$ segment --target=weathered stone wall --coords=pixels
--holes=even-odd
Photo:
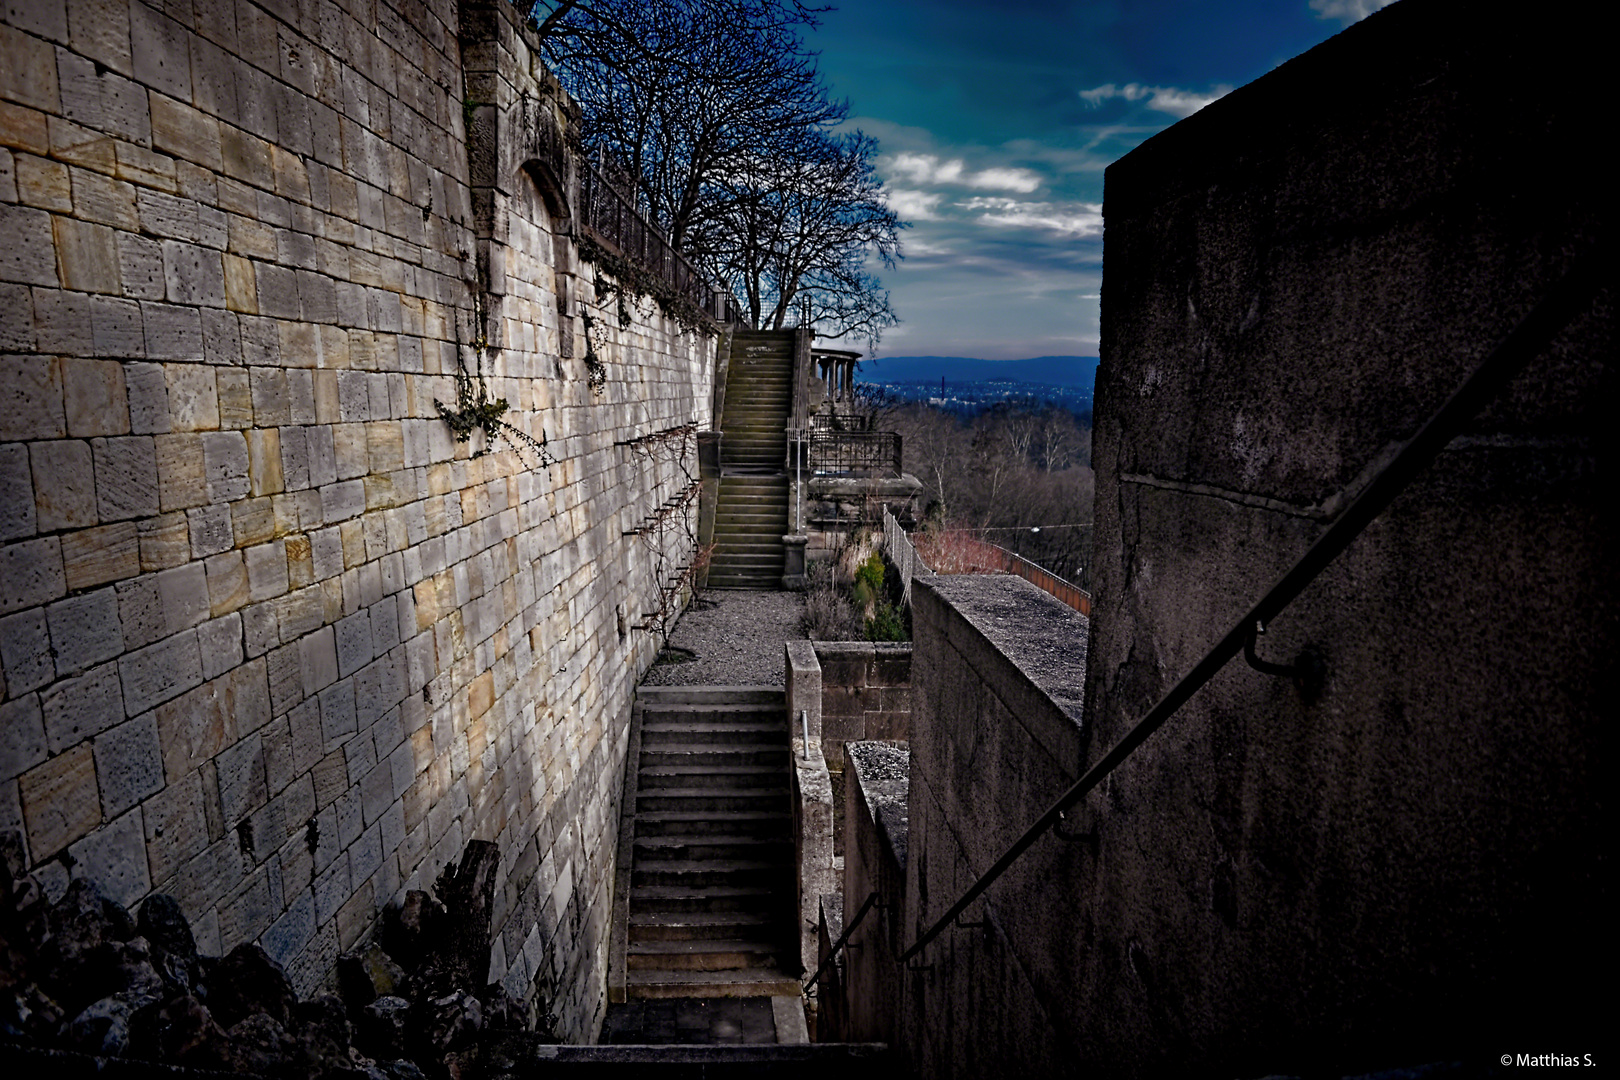
[[[803,531],[807,538],[805,560],[835,564],[835,572],[846,575],[854,564],[868,555],[880,544],[885,513],[897,519],[905,529],[916,526],[922,483],[909,473],[896,477],[808,476],[803,482]]]
[[[822,1006],[833,1023],[820,1036],[827,1040],[899,1044],[900,1010],[893,1006],[904,999],[906,974],[897,958],[909,944],[903,914],[909,831],[908,789],[909,759],[908,750],[888,743],[850,743],[844,790],[845,852],[843,874],[843,916],[853,921],[874,893],[877,897],[851,932],[842,959],[841,979],[822,995]]]
[[[580,313],[596,296],[568,235],[567,105],[533,61],[511,4],[416,0],[204,0],[151,7],[139,0],[37,0],[0,12],[0,672],[0,825],[24,829],[32,868],[57,890],[73,875],[96,875],[126,904],[156,890],[176,894],[210,950],[257,939],[308,989],[405,888],[428,885],[470,838],[495,839],[504,853],[491,972],[520,993],[534,988],[571,1038],[589,1037],[600,1015],[618,792],[630,694],[654,647],[635,626],[656,599],[656,553],[631,531],[685,479],[670,462],[652,468],[620,442],[683,423],[711,426],[713,342],[644,309],[627,330],[608,319],[597,334],[608,377],[600,395],[587,385]],[[458,356],[554,458],[454,441],[433,402],[455,403]],[[684,532],[663,534],[677,563]]]

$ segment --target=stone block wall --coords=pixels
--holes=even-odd
[[[95,875],[125,904],[158,890],[178,896],[206,949],[259,940],[308,991],[404,889],[428,885],[470,838],[497,840],[503,853],[491,976],[539,997],[568,1037],[587,1038],[600,1018],[618,790],[631,691],[654,646],[634,625],[655,601],[660,551],[633,531],[685,478],[672,464],[650,468],[618,443],[683,422],[711,426],[713,341],[642,308],[632,326],[598,329],[607,382],[593,393],[577,345],[592,291],[569,236],[567,165],[556,151],[568,114],[507,3],[394,0],[36,0],[0,12],[0,769],[0,826],[22,829],[33,869],[57,890],[73,875]],[[434,402],[456,404],[458,359],[554,458],[452,437]],[[682,560],[679,531],[661,554]]]
[[[821,671],[821,741],[829,768],[840,771],[844,766],[844,744],[864,740],[904,741],[910,737],[912,709],[911,669],[912,651],[911,643],[816,642],[812,646]]]

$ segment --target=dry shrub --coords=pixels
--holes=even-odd
[[[839,585],[835,570],[831,564],[816,562],[806,566],[806,586],[804,627],[806,636],[813,640],[832,641],[862,640],[865,636],[862,623],[844,588]]]

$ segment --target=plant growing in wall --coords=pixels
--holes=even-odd
[[[482,330],[482,304],[475,292],[474,313],[480,330],[472,346],[475,359],[475,370],[469,373],[461,356],[463,346],[458,337],[456,382],[457,402],[454,410],[435,397],[434,405],[458,443],[468,443],[475,429],[485,432],[485,445],[470,455],[475,458],[494,452],[503,439],[522,455],[525,450],[532,452],[536,459],[532,467],[548,469],[558,463],[548,450],[544,431],[538,440],[513,425],[504,418],[510,407],[506,398],[492,398],[481,365],[488,344]]]
[[[649,606],[634,627],[657,635],[661,649],[666,646],[670,630],[683,608],[682,597],[689,594],[695,603],[698,597],[698,583],[712,553],[713,545],[699,546],[693,520],[701,486],[689,463],[695,455],[696,424],[691,422],[616,443],[648,462],[658,479],[654,494],[663,492],[667,473],[671,481],[682,486],[670,497],[661,502],[633,529],[625,530],[622,535],[642,537],[651,557],[652,587]],[[672,545],[690,555],[685,563],[676,563],[670,552]]]

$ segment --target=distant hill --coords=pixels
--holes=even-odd
[[[958,357],[918,356],[881,356],[861,361],[860,380],[878,383],[938,383],[942,376],[948,384],[1006,379],[1052,386],[1077,387],[1089,392],[1093,389],[1098,357],[1050,356],[1019,360],[988,360]]]

